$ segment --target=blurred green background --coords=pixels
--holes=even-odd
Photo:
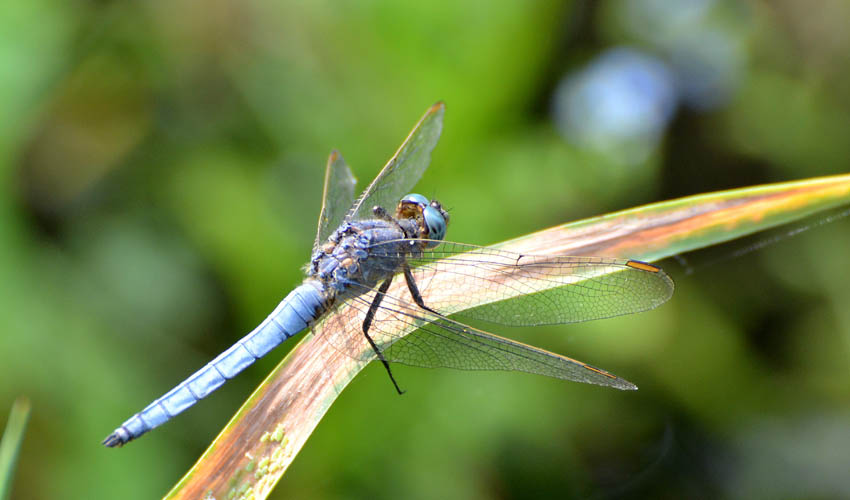
[[[595,2],[260,2],[157,0],[136,3],[35,0],[0,3],[0,422],[18,395],[31,397],[33,412],[20,460],[13,498],[157,498],[166,492],[193,463],[252,390],[293,344],[283,346],[185,414],[120,451],[99,445],[111,430],[251,330],[300,279],[314,236],[325,158],[338,147],[365,187],[431,103],[447,102],[445,133],[418,191],[440,199],[453,213],[449,239],[485,245],[572,220],[650,202],[719,189],[847,172],[850,161],[850,3],[742,2],[719,0]],[[729,249],[662,263],[678,283],[671,302],[650,313],[574,326],[496,331],[595,364],[637,383],[635,394],[521,374],[395,368],[406,394],[398,398],[379,365],[370,366],[342,394],[279,484],[272,498],[375,498],[850,497],[850,285],[850,227],[846,219],[732,260]]]

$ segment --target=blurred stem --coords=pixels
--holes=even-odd
[[[0,446],[0,500],[6,500],[10,497],[19,451],[24,435],[31,408],[28,398],[19,397],[13,404]]]

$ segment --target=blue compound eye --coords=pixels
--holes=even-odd
[[[401,203],[413,203],[424,207],[429,204],[429,200],[425,196],[418,194],[413,193],[407,195],[402,198]]]
[[[446,221],[442,213],[437,209],[429,205],[423,209],[425,224],[428,230],[428,238],[434,240],[441,240],[445,237],[447,226]]]

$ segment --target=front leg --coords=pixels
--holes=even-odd
[[[392,223],[402,234],[406,234],[404,230],[398,220],[387,212],[383,207],[379,206],[374,206],[372,210],[373,215],[378,219],[386,221]]]
[[[376,344],[368,333],[378,308],[392,281],[392,276],[384,281],[378,290],[363,321],[362,328],[364,335],[378,358],[384,366],[399,395],[405,393],[400,388],[394,378],[387,360]]]
[[[397,222],[395,218],[390,215],[383,207],[377,205],[372,208],[372,212],[374,216],[378,219],[384,220],[390,222]]]
[[[439,314],[438,312],[425,305],[425,304],[414,278],[410,266],[405,260],[402,264],[403,270],[407,286],[415,303],[421,308],[435,314]]]

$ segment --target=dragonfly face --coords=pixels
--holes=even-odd
[[[420,238],[430,240],[426,245],[426,248],[432,248],[438,245],[445,237],[449,220],[449,215],[442,207],[439,201],[435,200],[429,200],[421,194],[409,194],[400,200],[396,213],[397,219],[408,218],[414,218],[420,226]]]

